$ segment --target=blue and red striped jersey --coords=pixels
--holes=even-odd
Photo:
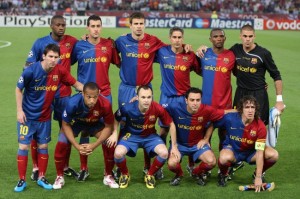
[[[116,47],[119,53],[121,53],[121,59],[122,59],[120,71],[120,76],[122,83],[132,86],[147,85],[152,81],[153,77],[153,63],[155,56],[156,51],[160,48],[165,45],[163,42],[156,37],[145,33],[144,38],[139,41],[133,39],[131,33],[124,36],[120,36],[116,41]]]
[[[237,113],[229,113],[224,116],[221,120],[215,123],[214,124],[215,127],[225,127],[226,129],[226,138],[224,142],[223,143],[224,147],[226,145],[230,145],[233,149],[234,151],[241,152],[251,151],[251,150],[255,151],[255,142],[259,142],[264,143],[266,142],[266,134],[267,136],[266,128],[262,120],[261,119],[257,120],[253,120],[249,125],[245,126],[242,121],[240,114],[236,112]]]
[[[200,71],[200,65],[198,61],[194,52],[184,53],[186,52],[175,54],[172,50],[170,45],[159,49],[156,55],[155,61],[160,63],[161,74],[162,78],[161,91],[165,95],[169,97],[172,96],[180,96],[185,94],[190,87],[190,73],[193,69],[196,73]]]
[[[83,40],[77,42],[73,51],[72,56],[72,64],[78,61],[77,75],[78,81],[84,84],[88,82],[93,82],[97,83],[100,88],[102,95],[107,96],[111,94],[111,90],[109,76],[109,72],[110,62],[116,65],[120,65],[120,58],[116,49],[114,46],[113,40],[109,39],[101,38],[99,43],[95,45]]]
[[[177,138],[177,142],[182,145],[189,147],[196,145],[200,140],[204,138],[206,128],[209,122],[213,122],[221,119],[224,115],[224,110],[214,108],[210,106],[203,104],[200,105],[198,112],[194,114],[190,114],[187,110],[187,105],[178,106],[177,104],[170,104],[166,109],[172,117],[176,127]]]
[[[104,121],[104,123],[109,124],[113,124],[114,122],[114,116],[112,111],[112,107],[109,101],[103,96],[99,95],[98,98],[97,102],[94,107],[90,109],[85,105],[84,100],[82,93],[78,93],[78,94],[73,95],[69,100],[63,113],[62,118],[65,122],[69,123],[73,121],[78,123],[82,123],[88,125],[92,125],[98,123],[102,117]]]
[[[54,99],[57,90],[60,83],[70,86],[76,84],[76,79],[66,70],[64,66],[58,64],[48,73],[43,69],[40,61],[34,63],[24,70],[17,83],[17,87],[22,90],[24,89],[23,96],[23,102],[22,104],[23,110],[26,116],[27,120],[42,121],[46,121],[51,119],[51,110],[52,112],[51,104]]]
[[[59,63],[64,66],[66,70],[70,72],[71,62],[71,54],[74,46],[77,41],[77,39],[69,35],[64,35],[61,41],[59,42],[55,41],[51,36],[51,32],[50,34],[44,37],[37,39],[34,43],[29,53],[26,61],[30,63],[33,63],[38,61],[42,61],[42,58],[43,52],[46,46],[50,44],[57,44],[60,48],[60,61]],[[55,97],[57,98],[62,97],[70,96],[72,91],[70,86],[68,86],[61,84],[59,88]]]
[[[218,108],[225,109],[232,109],[232,95],[231,78],[231,74],[234,67],[235,59],[233,52],[229,50],[225,50],[220,54],[215,54],[210,47],[205,54],[205,56],[201,60],[201,66],[203,81],[202,88],[203,94],[202,99],[202,103]]]
[[[169,126],[172,121],[172,119],[168,113],[162,106],[155,102],[152,102],[150,106],[148,111],[144,114],[141,113],[138,107],[138,101],[136,101],[131,103],[125,104],[121,107],[119,109],[115,114],[115,117],[117,121],[121,121],[122,117],[126,117],[126,123],[123,129],[122,128],[122,133],[127,134],[125,133],[130,133],[135,135],[139,135],[143,137],[147,136],[151,134],[156,134],[155,124],[158,118],[159,118],[164,125]]]

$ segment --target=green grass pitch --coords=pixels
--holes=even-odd
[[[103,156],[100,147],[89,157],[89,165],[90,177],[85,183],[78,183],[72,178],[65,178],[66,184],[62,190],[45,191],[30,180],[31,167],[31,160],[29,156],[27,175],[27,181],[28,185],[25,191],[21,193],[14,193],[13,189],[17,182],[18,178],[16,159],[17,147],[16,120],[15,87],[28,53],[35,39],[46,35],[50,32],[50,28],[0,28],[0,84],[1,88],[0,103],[0,185],[0,198],[111,198],[220,198],[297,198],[300,192],[299,187],[300,142],[299,133],[300,105],[298,104],[300,87],[296,80],[300,77],[300,58],[299,54],[300,34],[295,31],[256,31],[256,42],[270,50],[276,63],[281,71],[284,85],[283,98],[287,107],[282,117],[282,125],[276,149],[279,151],[280,157],[279,162],[267,172],[267,180],[276,184],[275,190],[271,192],[265,192],[257,194],[253,192],[239,192],[237,186],[252,183],[251,175],[255,167],[247,165],[235,175],[233,180],[229,182],[227,188],[220,188],[216,186],[217,178],[217,169],[215,168],[205,188],[198,186],[185,171],[185,177],[179,187],[169,187],[169,181],[174,175],[164,166],[165,179],[157,182],[157,187],[153,190],[148,190],[145,186],[142,173],[143,163],[142,149],[135,158],[127,158],[128,164],[132,179],[127,189],[121,189],[113,190],[103,185]],[[209,45],[209,30],[191,29],[185,29],[185,43],[192,44],[195,50],[201,44]],[[47,174],[48,179],[52,184],[56,176],[53,155],[59,129],[57,123],[53,121],[52,132],[52,141],[49,146],[49,164]],[[113,64],[110,69],[110,74],[115,111],[117,107],[117,93],[119,81],[118,70]],[[159,88],[161,79],[158,65],[154,64],[154,78],[153,83],[155,100],[159,100],[160,92]],[[116,39],[119,35],[127,33],[130,29],[102,29],[102,36]],[[225,47],[229,48],[234,43],[240,42],[238,30],[226,30],[227,39]],[[168,29],[146,29],[148,33],[156,35],[168,44]],[[266,74],[271,105],[275,104],[275,96],[273,80]],[[70,28],[65,32],[78,38],[87,31],[83,28]],[[72,150],[70,166],[79,170],[79,157],[76,151]],[[191,73],[192,86],[201,87],[201,78]],[[212,145],[217,157],[217,135],[213,133]],[[181,165],[185,169],[187,161],[185,157]],[[2,47],[6,41],[12,42],[10,46]],[[73,74],[76,75],[76,64],[72,69]],[[232,81],[233,88],[235,88],[235,79],[233,76]]]

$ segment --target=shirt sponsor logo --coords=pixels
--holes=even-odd
[[[103,63],[107,62],[107,57],[103,56],[103,57],[98,56],[100,57],[92,57],[84,59],[84,63],[97,63],[102,62]]]
[[[183,124],[179,124],[177,125],[179,129],[180,128],[186,130],[201,130],[202,128],[202,126],[200,125],[195,126],[191,126]]]
[[[254,141],[247,138],[242,138],[238,136],[230,135],[230,139],[238,142],[246,143],[250,145],[254,143]]]
[[[225,67],[223,66],[218,66],[206,65],[205,67],[204,65],[204,70],[213,71],[225,73],[229,70]]]
[[[143,58],[148,59],[150,55],[148,54],[150,53],[126,53],[127,58],[128,57],[137,58]]]
[[[57,86],[55,85],[51,85],[49,86],[37,86],[33,88],[37,91],[56,91],[57,90]]]
[[[176,65],[168,64],[164,64],[164,68],[173,70],[177,70],[178,72],[178,70],[182,71],[186,71],[188,67],[183,65]]]
[[[256,73],[257,69],[252,67],[244,67],[240,65],[237,65],[237,69],[240,71],[250,73]]]

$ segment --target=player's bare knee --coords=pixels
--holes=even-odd
[[[38,144],[38,149],[47,149],[48,148],[48,144]]]
[[[164,159],[167,159],[168,157],[168,151],[165,149],[163,149],[159,151],[158,156],[159,156]]]
[[[19,144],[19,149],[22,150],[29,150],[29,145],[21,144]]]
[[[114,158],[119,159],[123,158],[125,156],[123,152],[119,150],[115,150],[114,154]]]
[[[168,163],[168,167],[171,168],[175,168],[177,164],[177,160],[176,162],[175,158],[169,158]]]

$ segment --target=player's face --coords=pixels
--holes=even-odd
[[[82,94],[84,98],[84,102],[86,106],[90,109],[92,109],[96,104],[98,99],[99,93],[99,91],[97,90],[86,89]]]
[[[147,90],[144,89],[140,89],[138,95],[139,109],[143,112],[144,112],[149,109],[150,106],[152,101],[152,93],[151,89],[147,89]]]
[[[186,100],[187,105],[187,109],[189,113],[196,113],[198,110],[201,104],[201,94],[199,93],[190,93],[187,99]]]
[[[43,65],[46,72],[49,72],[53,70],[53,69],[57,64],[59,60],[59,54],[55,52],[51,51],[50,51],[45,55],[43,55],[43,63],[44,63]]]
[[[254,119],[256,108],[254,104],[248,101],[249,102],[246,102],[243,106],[243,112],[242,116],[243,120],[247,120],[250,121],[254,120]]]
[[[99,38],[101,33],[102,27],[101,21],[99,20],[90,20],[90,23],[88,27],[87,26],[87,30],[89,31],[90,38],[91,37],[95,39]]]
[[[55,19],[53,22],[53,24],[51,24],[52,34],[56,35],[58,37],[62,37],[65,33],[66,27],[66,23],[64,19]]]
[[[225,39],[226,41],[225,33],[223,31],[217,30],[218,31],[213,31],[211,36],[210,39],[210,40],[215,48],[222,48],[224,47]]]
[[[145,25],[145,19],[138,19],[134,18],[133,20],[132,18],[132,24],[130,24],[130,28],[133,36],[136,37],[140,37],[144,35]]]
[[[179,31],[174,31],[170,37],[170,41],[172,48],[178,49],[182,47],[183,41],[183,36],[181,32]]]
[[[244,30],[243,29],[240,35],[240,37],[242,41],[243,47],[247,49],[252,49],[252,48],[254,45],[255,34],[254,31]]]

